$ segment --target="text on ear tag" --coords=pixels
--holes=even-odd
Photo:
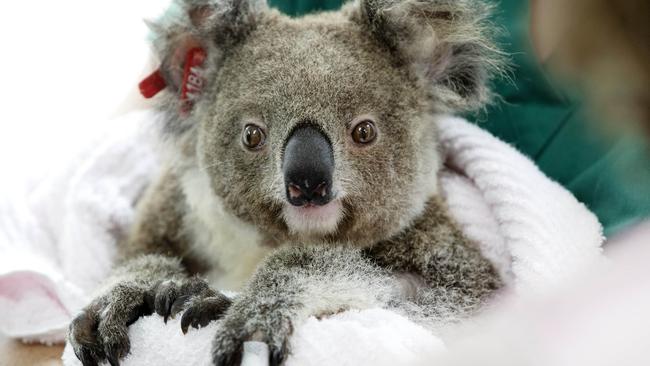
[[[201,48],[194,48],[188,51],[184,68],[184,73],[182,81],[181,98],[181,113],[188,113],[193,108],[194,104],[203,91],[205,84],[205,79],[203,74],[203,67],[208,54]]]

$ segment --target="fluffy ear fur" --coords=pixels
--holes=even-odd
[[[267,9],[266,0],[174,0],[167,12],[157,21],[148,23],[152,31],[152,41],[154,48],[161,62],[161,72],[169,87],[176,93],[180,90],[183,75],[185,59],[189,50],[199,47],[207,51],[211,66],[221,57],[226,50],[241,41],[255,28],[258,17]]]
[[[494,73],[500,71],[503,63],[503,57],[494,45],[492,40],[496,27],[488,22],[488,18],[491,13],[491,6],[482,0],[360,0],[352,14],[352,18],[368,26],[371,33],[394,53],[400,61],[411,64],[443,111],[463,111],[476,109],[485,105],[490,99],[491,95],[486,84]]]

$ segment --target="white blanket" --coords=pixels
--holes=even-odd
[[[126,232],[133,217],[133,202],[158,169],[149,132],[152,116],[142,111],[108,123],[104,133],[79,150],[78,158],[66,168],[29,189],[1,192],[0,201],[0,331],[12,337],[49,342],[62,341],[69,320],[88,300],[91,292],[109,270],[114,254],[114,239]],[[442,117],[440,124],[440,134],[447,168],[442,175],[442,187],[453,214],[469,237],[479,243],[485,255],[493,261],[515,293],[543,291],[568,278],[583,265],[599,257],[602,240],[601,227],[596,218],[566,190],[543,175],[530,160],[484,131],[458,118]],[[445,349],[441,335],[434,335],[396,314],[379,309],[346,312],[324,320],[311,319],[296,327],[289,364],[301,365],[338,364],[423,364]],[[217,324],[182,335],[177,320],[165,324],[155,315],[140,320],[130,327],[132,351],[122,365],[207,365],[212,335],[217,331]],[[68,348],[64,355],[65,365],[80,365]],[[252,351],[249,360],[256,364]]]

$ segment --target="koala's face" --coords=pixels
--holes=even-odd
[[[382,237],[395,231],[421,209],[427,195],[435,191],[435,175],[438,165],[434,125],[426,108],[425,96],[407,70],[392,63],[392,57],[358,25],[340,20],[325,24],[319,19],[296,21],[275,17],[268,23],[262,23],[228,58],[219,72],[211,112],[203,119],[199,135],[201,160],[212,178],[216,191],[233,211],[263,228],[289,232],[298,236],[328,236],[340,239],[354,239]]]
[[[255,16],[255,22],[238,41],[225,51],[209,81],[210,89],[195,111],[198,167],[208,173],[215,193],[233,214],[253,224],[269,237],[279,241],[322,240],[366,245],[390,237],[403,228],[421,212],[427,200],[437,192],[437,172],[440,166],[434,112],[446,109],[445,93],[449,86],[437,95],[424,80],[431,68],[419,72],[413,65],[420,50],[400,51],[400,46],[374,34],[357,3],[344,12],[323,14],[293,20],[270,11],[262,11]],[[433,46],[423,52],[431,54]]]

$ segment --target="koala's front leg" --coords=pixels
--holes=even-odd
[[[113,273],[101,294],[90,303],[72,322],[69,328],[68,339],[76,355],[82,362],[84,366],[95,365],[106,360],[112,365],[119,365],[119,360],[129,352],[130,346],[128,335],[128,326],[133,323],[140,317],[155,312],[164,317],[172,316],[181,311],[187,301],[194,301],[198,298],[211,298],[219,295],[209,288],[206,282],[196,277],[187,278],[178,260],[158,255],[145,255],[127,262]],[[220,315],[219,312],[211,312],[212,320]],[[229,300],[225,299],[224,304],[229,305]]]
[[[427,325],[438,325],[458,321],[474,314],[491,298],[502,285],[502,280],[491,262],[483,256],[478,246],[467,238],[449,215],[447,206],[441,198],[432,198],[428,203],[424,213],[408,228],[389,240],[384,241],[364,250],[364,254],[380,266],[384,266],[398,272],[406,273],[419,280],[413,282],[415,291],[409,291],[409,302],[404,310],[412,319]]]
[[[311,315],[323,315],[335,313],[352,308],[360,309],[385,306],[393,295],[392,279],[386,272],[363,258],[358,250],[345,248],[293,247],[280,250],[271,255],[260,267],[247,287],[226,313],[221,327],[217,334],[213,347],[213,360],[216,365],[238,365],[241,359],[242,346],[245,341],[264,341],[269,347],[271,365],[277,365],[284,361],[288,354],[288,339],[294,327]]]

